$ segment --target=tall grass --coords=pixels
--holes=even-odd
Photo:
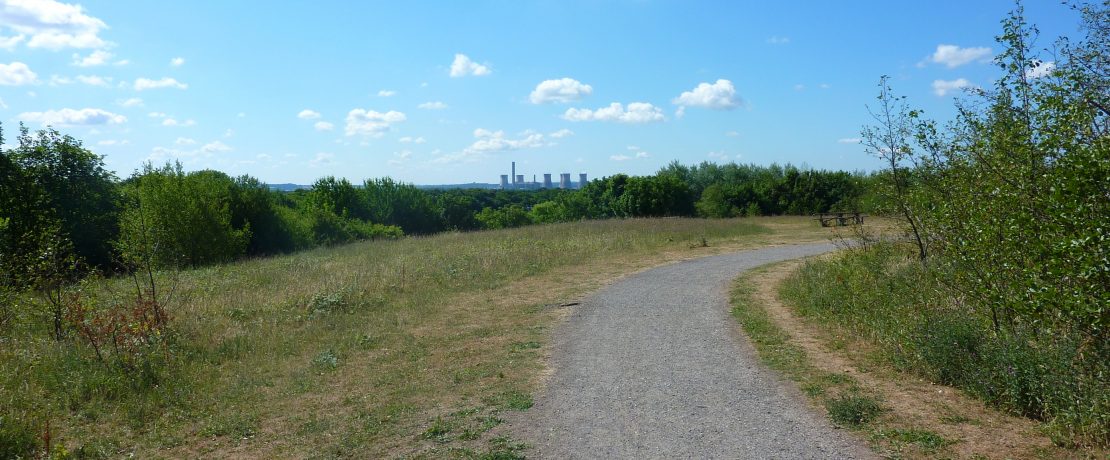
[[[563,287],[580,281],[569,267],[583,267],[581,278],[590,278],[589,267],[615,260],[633,261],[664,250],[686,251],[704,238],[712,244],[770,234],[771,230],[746,220],[636,219],[533,226],[517,229],[368,242],[158,275],[163,292],[174,291],[168,307],[172,325],[166,353],[152,355],[141,372],[96,361],[91,350],[73,337],[60,343],[51,339],[43,306],[31,295],[22,296],[14,319],[0,336],[0,456],[42,451],[47,441],[91,457],[137,452],[142,455],[196,456],[237,450],[283,456],[300,455],[377,456],[421,450],[420,443],[436,444],[446,439],[475,439],[496,425],[496,411],[519,409],[540,366],[540,341],[553,312],[535,303],[549,300]],[[125,298],[134,287],[121,278],[85,288],[89,299]],[[421,437],[429,417],[447,416],[462,434]],[[508,293],[504,288],[527,278],[554,292]],[[545,283],[542,273],[556,277]]]
[[[1110,445],[1110,344],[1085,342],[1066,331],[1042,329],[1039,324],[1015,323],[996,328],[990,319],[976,314],[958,295],[939,283],[926,268],[914,260],[906,247],[894,244],[881,244],[849,251],[835,258],[808,263],[784,283],[781,293],[805,315],[834,322],[874,342],[891,363],[904,370],[913,371],[937,382],[959,387],[993,405],[1018,414],[1046,421],[1054,440],[1061,445]]]

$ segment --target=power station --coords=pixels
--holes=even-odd
[[[500,188],[503,190],[526,190],[549,189],[554,187],[551,173],[544,173],[542,183],[537,181],[534,174],[531,182],[526,182],[524,174],[517,174],[515,162],[512,162],[510,174],[504,174],[500,175]],[[561,189],[580,189],[588,182],[587,173],[579,173],[577,183],[572,183],[571,178],[571,173],[560,173],[558,187]]]

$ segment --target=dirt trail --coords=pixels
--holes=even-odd
[[[802,396],[761,365],[752,348],[739,334],[739,328],[729,312],[727,286],[742,271],[764,264],[823,253],[835,249],[828,243],[765,248],[681,262],[637,273],[607,287],[584,300],[555,334],[551,359],[552,371],[531,410],[509,420],[512,433],[534,447],[527,455],[545,458],[871,458],[875,456],[848,433],[838,430],[807,406]]]

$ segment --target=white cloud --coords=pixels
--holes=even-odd
[[[426,102],[418,105],[418,108],[422,109],[431,110],[440,110],[448,108],[448,106],[442,102],[438,101],[433,101],[431,102]]]
[[[219,141],[213,141],[201,147],[201,152],[208,154],[220,152],[228,152],[233,150],[231,147]]]
[[[427,141],[422,137],[418,137],[414,138],[410,136],[405,136],[398,139],[398,142],[403,143],[407,143],[422,144]]]
[[[561,129],[551,133],[550,132],[549,137],[558,139],[574,135],[574,132],[568,129]]]
[[[629,103],[626,111],[622,104],[615,102],[606,107],[599,108],[595,110],[571,108],[566,111],[562,118],[571,121],[613,121],[625,123],[645,123],[663,121],[664,116],[661,110],[649,103],[637,102]]]
[[[113,54],[104,50],[96,50],[87,55],[89,56],[82,57],[78,54],[73,54],[73,61],[72,65],[79,67],[89,67],[105,65],[113,56]]]
[[[180,82],[173,78],[168,77],[164,77],[158,80],[154,80],[145,78],[138,78],[134,83],[134,90],[139,91],[163,88],[187,89],[188,85]]]
[[[848,144],[858,144],[862,142],[861,138],[842,138],[837,140],[837,143]]]
[[[80,82],[92,86],[110,87],[113,79],[110,77],[92,76],[80,75],[75,78]]]
[[[617,155],[613,155],[608,158],[613,161],[626,161],[631,159],[634,158],[623,154],[619,154]]]
[[[314,124],[314,129],[321,132],[330,131],[334,130],[334,124],[329,122],[323,121],[319,121]]]
[[[314,159],[309,161],[309,164],[314,167],[325,164],[329,164],[333,162],[335,155],[331,153],[325,152],[319,152],[315,154]]]
[[[376,94],[380,97],[389,97],[393,96],[397,94],[397,92],[392,90],[381,90]]]
[[[941,44],[937,46],[936,52],[928,59],[934,63],[943,64],[949,68],[955,68],[975,61],[982,62],[989,60],[991,53],[991,49],[987,47],[980,47],[964,48],[954,45]]]
[[[387,164],[392,165],[400,165],[406,163],[411,157],[413,153],[409,150],[402,150],[402,151],[394,153],[394,158],[387,161]]]
[[[167,114],[163,112],[150,112],[146,115],[151,118],[166,118]]]
[[[766,39],[766,43],[774,45],[781,45],[788,44],[792,41],[789,37],[781,36],[773,36]]]
[[[592,94],[592,87],[570,78],[563,78],[555,80],[546,80],[538,84],[534,90],[530,93],[530,100],[533,104],[556,103],[565,103],[580,100],[584,97]]]
[[[651,156],[648,152],[640,151],[635,154],[635,158],[650,158]]]
[[[25,64],[21,62],[13,62],[9,64],[0,63],[0,85],[9,86],[17,86],[37,83],[37,75]]]
[[[188,127],[193,126],[197,123],[193,119],[189,119],[180,122],[173,118],[166,118],[160,123],[164,126],[173,127]]]
[[[194,139],[182,137],[178,137],[175,141],[176,146],[177,145],[192,145],[196,143]]]
[[[55,86],[72,84],[73,80],[70,78],[57,75],[52,75],[50,79],[48,84],[51,86]]]
[[[475,63],[467,56],[463,54],[455,54],[454,60],[450,68],[450,77],[481,76],[489,75],[491,71],[488,66]]]
[[[938,96],[944,96],[951,92],[960,90],[971,86],[970,82],[962,77],[958,79],[949,81],[943,80],[935,80],[932,84],[933,92]]]
[[[233,137],[234,133],[235,132],[231,129],[229,128],[227,129],[226,129],[223,135],[224,138],[228,138]]]
[[[8,107],[8,105],[4,102],[2,98],[0,98],[0,109],[7,109]]]
[[[25,39],[25,35],[19,34],[21,35],[10,36],[8,37],[0,36],[0,49],[8,50],[9,51],[13,49],[20,43]]]
[[[27,47],[52,49],[73,48],[102,48],[110,45],[97,34],[108,26],[101,20],[86,14],[80,5],[62,3],[54,0],[41,0],[27,1],[0,1],[0,24],[16,32],[18,36],[27,35],[31,37],[27,43]]]
[[[140,107],[144,106],[142,98],[130,98],[125,100],[118,100],[117,104],[123,107]]]
[[[386,132],[390,130],[392,125],[406,120],[405,114],[397,111],[390,111],[383,113],[371,110],[357,109],[353,109],[348,114],[346,118],[346,123],[345,132],[347,136],[352,136],[360,134],[367,135],[374,137],[380,137]]]
[[[45,125],[66,126],[89,125],[120,124],[128,121],[125,116],[116,114],[100,109],[89,108],[79,109],[64,108],[60,110],[51,110],[43,112],[23,112],[17,118],[30,122],[39,122]]]
[[[1035,67],[1027,68],[1025,72],[1026,78],[1033,79],[1041,78],[1050,75],[1056,68],[1054,61],[1049,61],[1045,62],[1039,60],[1034,62]]]
[[[672,101],[674,104],[686,107],[701,107],[713,109],[724,110],[733,109],[740,106],[742,102],[736,95],[736,91],[731,81],[723,79],[718,79],[715,83],[711,84],[707,83],[701,83],[691,91],[684,92]]]
[[[185,59],[182,57],[175,57],[170,60],[170,65],[174,67],[178,67],[182,66],[185,62]]]
[[[300,112],[297,115],[298,118],[308,120],[322,118],[320,113],[310,109],[305,109]]]
[[[465,154],[476,154],[493,152],[510,151],[541,147],[545,145],[543,134],[530,131],[525,131],[519,139],[510,139],[505,137],[504,131],[491,131],[479,128],[472,133],[477,140],[470,146],[463,150]]]

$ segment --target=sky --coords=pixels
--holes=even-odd
[[[214,169],[233,175],[248,174],[266,182],[307,184],[329,175],[356,181],[385,176],[414,184],[496,183],[514,161],[528,180],[546,173],[586,173],[592,178],[617,174],[650,175],[671,162],[790,163],[811,168],[870,171],[882,166],[857,143],[881,75],[889,75],[895,91],[936,120],[952,118],[954,98],[967,97],[961,88],[988,87],[999,72],[990,61],[1001,49],[994,39],[1013,2],[1000,0],[707,2],[631,0],[330,2],[240,1],[109,1],[0,0],[0,121],[10,144],[20,121],[35,130],[49,125],[84,142],[122,179],[147,162],[181,161],[187,170]],[[1078,36],[1078,16],[1055,0],[1026,1],[1026,18],[1040,29],[1039,49],[1049,49],[1058,35]]]

